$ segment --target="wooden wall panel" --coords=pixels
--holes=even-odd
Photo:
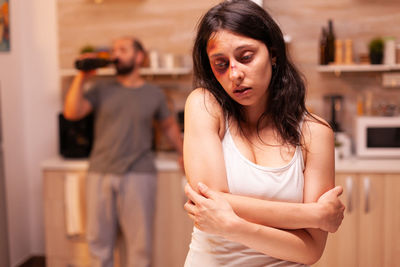
[[[318,63],[318,41],[322,26],[326,25],[329,18],[334,19],[334,25],[337,38],[342,39],[352,38],[354,45],[354,55],[356,61],[359,54],[367,52],[367,42],[377,36],[395,36],[400,43],[400,2],[392,0],[340,0],[328,2],[324,0],[264,0],[264,8],[268,10],[280,25],[284,33],[292,37],[290,48],[292,57],[299,68],[305,74],[308,89],[307,104],[315,113],[325,117],[324,106],[322,99],[324,94],[331,93],[345,94],[345,117],[344,126],[345,130],[351,131],[353,123],[352,119],[356,113],[356,101],[357,95],[363,95],[368,90],[373,92],[376,105],[380,103],[391,103],[400,105],[400,92],[396,90],[381,89],[381,73],[344,74],[339,78],[332,74],[322,74],[315,71]],[[100,46],[109,45],[112,39],[125,35],[135,35],[140,38],[148,49],[156,50],[160,53],[190,54],[195,32],[195,27],[201,15],[210,7],[219,2],[218,0],[103,0],[103,4],[95,4],[93,0],[58,0],[58,6],[60,67],[64,68],[71,67],[74,59],[82,46],[89,44]]]

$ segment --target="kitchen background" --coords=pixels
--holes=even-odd
[[[34,1],[10,1],[11,35],[11,52],[0,54],[0,79],[2,86],[1,108],[3,137],[6,209],[7,213],[9,260],[10,266],[17,266],[32,255],[43,255],[45,251],[43,214],[41,162],[58,154],[57,114],[62,108],[62,91],[68,79],[68,70],[82,47],[88,44],[96,46],[107,46],[113,38],[123,35],[134,35],[141,39],[147,48],[161,55],[172,53],[182,58],[189,55],[196,25],[199,17],[205,10],[219,1],[203,0],[105,0],[99,5],[93,0],[38,0]],[[382,72],[341,73],[339,77],[332,72],[322,73],[318,71],[319,53],[319,40],[322,26],[327,25],[328,19],[333,19],[336,39],[353,39],[354,61],[358,60],[359,55],[367,53],[367,44],[374,37],[394,36],[400,42],[400,2],[393,0],[339,0],[332,2],[321,0],[264,0],[264,6],[281,26],[285,34],[291,37],[289,45],[292,57],[307,79],[308,89],[307,105],[314,113],[324,116],[323,94],[338,93],[344,95],[345,111],[344,127],[351,135],[352,118],[356,115],[356,97],[372,92],[375,100],[400,105],[400,88],[382,88]],[[176,110],[183,108],[185,97],[191,90],[190,75],[154,76],[147,77],[165,88]]]
[[[366,91],[373,91],[377,106],[380,101],[384,104],[389,101],[399,106],[400,98],[399,90],[382,90],[382,73],[347,73],[338,78],[332,73],[321,74],[316,67],[319,61],[319,42],[322,26],[327,27],[328,19],[332,19],[336,38],[341,40],[352,39],[353,45],[354,62],[359,60],[359,54],[368,54],[368,44],[374,37],[399,36],[400,30],[399,3],[394,1],[359,1],[341,0],[333,2],[301,0],[297,1],[282,0],[284,1],[265,1],[264,7],[269,11],[281,26],[285,34],[290,37],[289,49],[294,60],[307,79],[308,85],[308,107],[321,116],[325,115],[323,95],[333,93],[345,95],[345,129],[351,130],[352,118],[356,113],[356,105],[357,96],[365,97]],[[81,48],[88,44],[99,47],[110,45],[110,39],[133,34],[143,41],[148,50],[157,52],[160,56],[171,53],[178,57],[190,56],[194,31],[198,19],[206,8],[220,1],[189,1],[175,0],[167,1],[111,1],[103,0],[102,4],[95,5],[90,1],[58,1],[59,49],[60,68],[72,68],[74,59]],[[164,88],[175,98],[174,102],[178,109],[182,108],[186,94],[190,88],[190,80],[182,78],[167,85],[165,80]],[[178,90],[183,88],[187,91]]]

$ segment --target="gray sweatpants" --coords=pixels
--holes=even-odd
[[[122,233],[126,248],[126,257],[125,261],[127,267],[147,267],[151,266],[151,259],[156,189],[157,178],[155,173],[128,173],[124,175],[89,173],[87,179],[87,238],[93,267],[113,267],[113,253],[119,226]]]

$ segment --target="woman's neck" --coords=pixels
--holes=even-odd
[[[244,113],[246,119],[246,123],[250,128],[257,127],[260,117],[261,118],[265,111],[265,105],[259,105],[255,106],[248,106],[244,108]],[[260,126],[262,127],[265,122],[265,119],[264,121]]]
[[[246,120],[247,123],[250,128],[254,126],[257,126],[257,124],[259,120],[263,115],[267,108],[267,104],[268,92],[267,90],[258,100],[258,101],[253,104],[249,106],[244,106],[244,113]],[[261,128],[264,126],[267,121],[265,120],[264,119],[262,123],[261,121]]]

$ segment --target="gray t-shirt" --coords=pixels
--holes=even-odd
[[[153,137],[153,130],[152,125],[153,119],[160,120],[167,118],[170,114],[166,101],[165,95],[159,87],[147,83],[140,87],[136,88],[128,88],[124,87],[115,80],[111,81],[98,83],[85,93],[85,97],[92,105],[94,109],[95,120],[94,129],[94,144],[90,156],[89,171],[94,172],[121,174],[133,171],[136,172],[155,172],[154,159],[154,154],[151,150]]]

